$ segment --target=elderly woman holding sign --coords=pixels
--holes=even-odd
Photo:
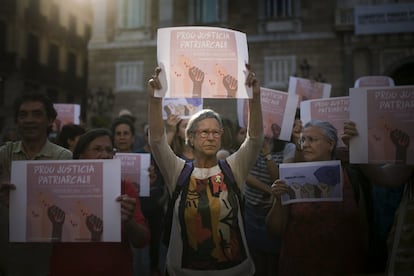
[[[282,237],[282,243],[279,264],[279,275],[327,275],[358,274],[363,272],[367,239],[367,223],[365,215],[365,206],[363,194],[358,182],[351,184],[345,170],[343,173],[343,201],[327,202],[299,202],[286,205],[281,205],[281,195],[287,193],[289,189],[284,180],[278,179],[271,186],[274,199],[273,206],[267,217],[267,226],[270,231]],[[336,130],[329,122],[315,120],[305,124],[300,141],[300,148],[306,162],[334,160],[334,154],[338,139]]]
[[[176,156],[167,143],[162,116],[162,98],[154,97],[154,90],[162,88],[158,76],[161,70],[157,68],[153,77],[149,82],[150,91],[149,108],[149,124],[151,149],[168,186],[169,192],[178,195],[173,208],[172,222],[166,264],[168,275],[226,275],[254,275],[254,266],[247,247],[240,208],[240,195],[248,173],[257,158],[263,139],[262,115],[260,101],[260,86],[249,66],[247,66],[246,85],[253,88],[253,97],[249,102],[249,121],[247,138],[237,151],[223,161],[218,161],[216,155],[221,146],[221,138],[223,131],[222,121],[217,113],[209,109],[202,110],[191,117],[186,128],[186,141],[193,149],[194,160],[188,162]],[[182,181],[182,176],[187,172],[188,176]]]

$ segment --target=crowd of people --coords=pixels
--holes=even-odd
[[[50,100],[42,94],[25,94],[15,102],[16,133],[10,133],[0,148],[0,276],[19,275],[212,275],[255,275],[259,276],[290,275],[359,275],[414,272],[414,207],[413,196],[414,170],[412,166],[391,164],[350,164],[345,152],[336,153],[339,138],[349,147],[349,141],[358,135],[358,126],[352,122],[346,122],[343,129],[337,130],[329,122],[314,120],[303,125],[297,112],[290,141],[279,140],[276,126],[272,137],[264,137],[260,93],[260,84],[250,66],[246,65],[246,85],[253,89],[253,97],[249,101],[248,123],[245,128],[210,109],[204,109],[185,119],[171,113],[165,121],[162,116],[162,99],[154,96],[155,91],[162,88],[158,78],[161,69],[157,67],[149,83],[149,101],[148,122],[140,136],[136,131],[134,115],[124,110],[107,128],[89,129],[73,124],[64,125],[56,137],[50,137],[50,127],[57,115]],[[19,187],[10,182],[11,162],[15,160],[111,159],[118,153],[147,153],[152,156],[147,176],[150,184],[150,197],[139,197],[139,188],[124,180],[113,184],[122,186],[121,195],[113,199],[120,204],[122,223],[122,240],[119,244],[95,241],[84,243],[9,243],[9,194]],[[282,196],[289,193],[289,188],[279,174],[279,164],[287,163],[327,161],[341,159],[343,183],[342,200],[326,202],[299,202],[282,205]],[[382,206],[372,187],[394,190],[394,206]],[[172,213],[167,240],[163,238],[168,210]],[[386,224],[382,216],[385,212],[389,217]],[[186,169],[189,176],[182,181]]]

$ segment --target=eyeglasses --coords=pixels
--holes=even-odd
[[[198,135],[202,138],[208,138],[211,133],[214,139],[220,138],[223,132],[223,130],[221,129],[217,129],[215,130],[198,130],[193,133],[199,134]]]
[[[314,137],[310,136],[306,136],[302,135],[302,134],[301,132],[300,137],[298,143],[301,149],[303,149],[303,146],[305,142],[309,142],[307,143],[312,144],[318,142],[321,138]]]
[[[316,142],[320,140],[320,138],[313,137],[309,136],[301,136],[300,141],[302,144],[306,142],[306,141],[311,144]]]

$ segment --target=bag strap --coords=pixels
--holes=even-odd
[[[193,170],[194,166],[192,161],[186,161],[186,162],[179,176],[177,181],[176,186],[169,200],[166,212],[164,218],[164,232],[162,235],[162,240],[165,245],[168,246],[170,238],[172,224],[173,218],[174,206],[176,201],[180,194],[182,189],[187,182],[188,184],[188,180]]]
[[[231,169],[227,161],[222,159],[221,158],[218,162],[220,168],[223,172],[224,175],[233,183],[235,183],[235,179]]]
[[[188,179],[192,172],[194,167],[193,161],[186,161],[184,166],[178,178],[177,183],[176,185],[181,188],[181,186],[187,183]],[[177,187],[176,188],[177,190]]]
[[[237,197],[241,207],[243,207],[243,205],[242,200],[243,202],[243,197],[240,189],[235,180],[234,175],[228,163],[225,159],[220,159],[218,162],[219,166],[222,171],[224,175],[226,184],[234,191]]]

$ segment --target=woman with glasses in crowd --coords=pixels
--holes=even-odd
[[[187,183],[182,187],[180,195],[175,204],[166,262],[167,272],[170,276],[175,275],[226,275],[254,275],[254,265],[249,254],[244,233],[240,205],[237,196],[237,189],[242,189],[249,171],[255,161],[260,150],[263,138],[262,116],[260,102],[260,85],[248,65],[247,70],[246,85],[253,88],[253,97],[249,102],[249,121],[247,138],[237,151],[226,159],[234,177],[236,184],[226,178],[215,154],[221,147],[221,136],[223,132],[223,126],[219,114],[209,109],[202,110],[191,117],[186,128],[186,142],[193,150],[193,170]],[[150,87],[149,112],[149,135],[152,152],[159,166],[171,195],[175,189],[178,178],[185,165],[185,160],[176,156],[167,143],[162,116],[162,98],[154,97],[154,90],[162,89],[158,76],[161,69],[157,68],[153,77],[149,82]]]
[[[88,242],[54,243],[50,265],[50,276],[79,275],[94,275],[98,276],[109,275],[133,275],[133,267],[131,246],[136,248],[145,246],[149,241],[150,233],[146,222],[141,210],[139,198],[135,189],[130,182],[125,180],[120,183],[114,183],[114,185],[121,185],[121,195],[113,199],[121,203],[121,219],[122,241],[119,243],[112,243],[100,242],[98,238]],[[73,159],[112,159],[114,154],[111,131],[104,129],[92,129],[81,135],[73,152]],[[93,229],[97,230],[102,223],[95,223],[96,227]]]
[[[297,202],[285,205],[281,205],[281,195],[288,193],[289,189],[284,180],[278,179],[273,183],[271,188],[274,199],[273,205],[267,216],[267,226],[270,231],[280,236],[282,240],[279,263],[279,275],[343,275],[363,273],[367,243],[368,226],[365,214],[365,203],[359,183],[351,183],[347,174],[343,169],[343,197],[341,201],[331,201]],[[324,161],[333,160],[338,139],[336,130],[330,123],[325,121],[313,120],[304,125],[300,142],[300,150],[305,162]]]

